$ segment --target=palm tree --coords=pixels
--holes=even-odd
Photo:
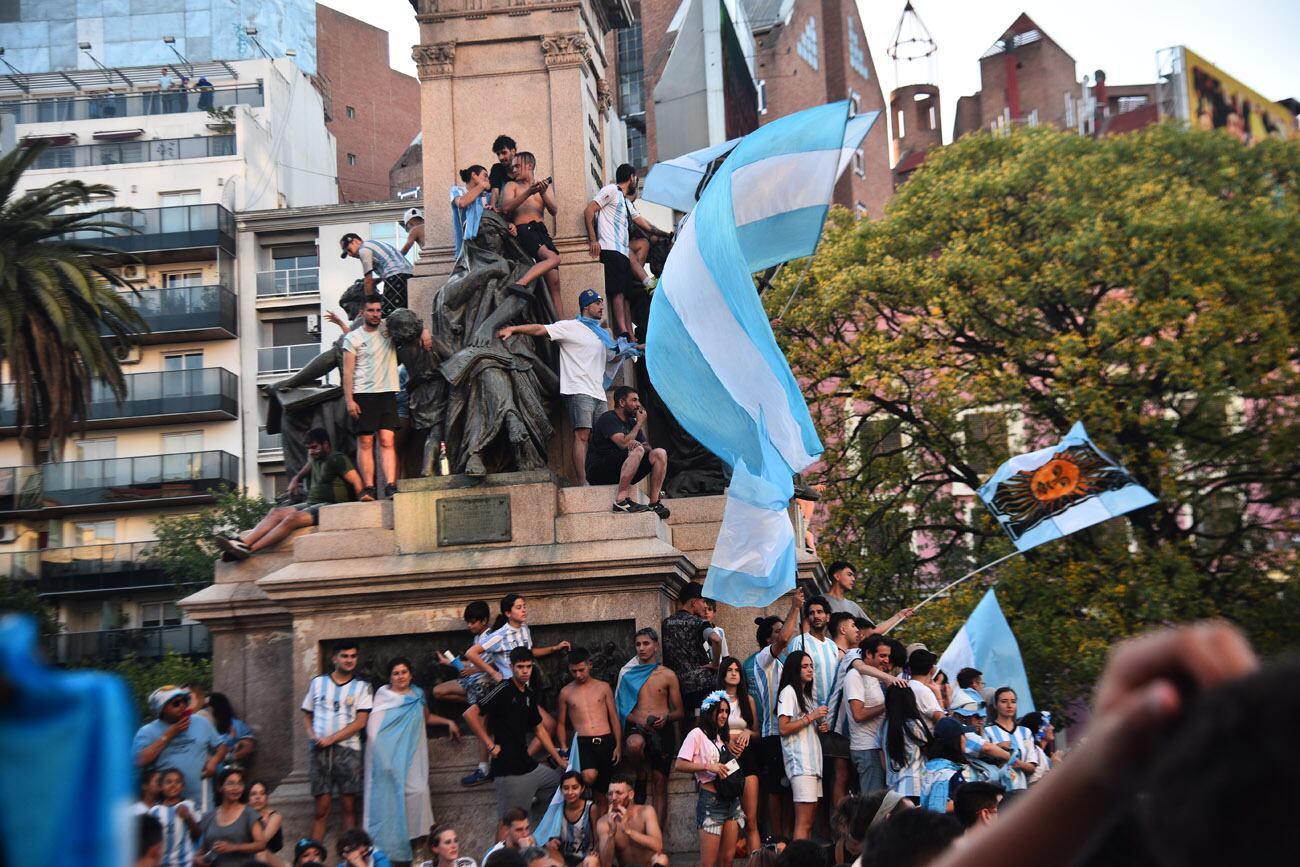
[[[103,381],[120,400],[125,394],[125,382],[114,347],[132,344],[136,335],[146,330],[143,320],[117,288],[130,288],[106,263],[119,251],[77,238],[73,233],[92,233],[91,238],[132,229],[128,224],[104,219],[103,214],[126,214],[127,208],[83,209],[96,198],[114,193],[114,187],[65,179],[15,196],[20,178],[38,157],[43,147],[19,148],[0,159],[0,367],[7,368],[17,410],[19,435],[35,438],[43,430],[53,441],[64,438],[86,418],[92,382]]]

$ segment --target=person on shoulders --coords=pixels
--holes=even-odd
[[[883,623],[877,624],[869,617],[857,602],[847,597],[848,593],[852,592],[856,584],[857,574],[856,568],[846,561],[836,561],[831,563],[826,572],[831,578],[831,585],[824,596],[831,613],[846,612],[853,614],[855,618],[862,618],[871,622],[870,633],[886,634],[895,626],[913,615],[913,608],[902,608]]]
[[[653,511],[666,520],[672,513],[661,501],[661,491],[667,468],[667,452],[662,448],[653,448],[647,443],[643,429],[646,419],[646,411],[641,405],[637,391],[627,386],[619,386],[613,391],[614,408],[603,413],[594,425],[586,461],[587,482],[597,485],[618,484],[612,511],[627,512]],[[644,506],[632,499],[631,486],[649,476],[649,506]]]

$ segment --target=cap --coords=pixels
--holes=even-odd
[[[906,655],[910,657],[912,653],[918,650],[929,650],[925,644],[920,642],[916,642],[906,646]]]
[[[954,691],[950,708],[953,713],[966,717],[983,715],[986,707],[985,702],[974,689],[967,688]]]
[[[348,233],[340,238],[340,246],[342,250],[340,258],[347,258],[349,254],[347,248],[352,240],[362,240],[359,235],[352,233]]]
[[[936,739],[959,737],[965,732],[965,727],[958,721],[950,717],[944,717],[937,721],[935,725],[933,734]]]
[[[324,853],[328,853],[323,843],[312,838],[304,838],[298,840],[295,846],[294,853],[294,858],[295,862],[299,859],[306,850],[310,848],[315,848]]]
[[[412,207],[404,212],[402,222],[403,226],[407,226],[412,219],[416,218],[423,219],[423,215],[421,209]]]
[[[191,694],[189,690],[181,686],[169,685],[164,685],[151,693],[148,700],[151,709],[156,715],[170,702],[180,696],[189,697]]]
[[[579,296],[578,303],[579,312],[591,304],[602,300],[601,295],[594,289],[589,288],[582,291]]]

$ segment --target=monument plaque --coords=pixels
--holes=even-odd
[[[439,547],[480,543],[510,541],[512,536],[510,499],[507,495],[447,498],[438,500],[436,506],[437,543]]]

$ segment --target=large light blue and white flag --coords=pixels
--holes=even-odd
[[[776,341],[750,275],[771,265],[814,253],[840,172],[847,165],[860,138],[846,149],[849,102],[816,107],[777,120],[742,138],[712,178],[679,232],[652,303],[647,339],[647,361],[650,377],[669,410],[686,430],[733,469],[723,520],[704,589],[706,595],[734,606],[765,606],[794,588],[797,540],[786,510],[793,492],[792,475],[811,465],[823,450],[798,384]],[[871,122],[858,119],[854,127],[864,135]]]
[[[1158,501],[1150,492],[1135,482],[1127,470],[1097,448],[1079,421],[1056,445],[1012,458],[1003,464],[979,489],[978,495],[1021,552]]]
[[[543,846],[552,839],[559,837],[562,831],[563,811],[563,797],[561,786],[557,786],[546,811],[534,830],[534,838],[538,844]],[[581,764],[578,745],[578,737],[576,733],[572,736],[566,770],[581,773]]]
[[[948,677],[950,683],[956,683],[957,672],[968,667],[981,670],[986,687],[996,689],[1006,685],[1014,688],[1017,699],[1017,714],[1023,715],[1034,711],[1034,705],[1018,644],[998,603],[994,589],[989,589],[954,638],[939,660],[938,666]]]

